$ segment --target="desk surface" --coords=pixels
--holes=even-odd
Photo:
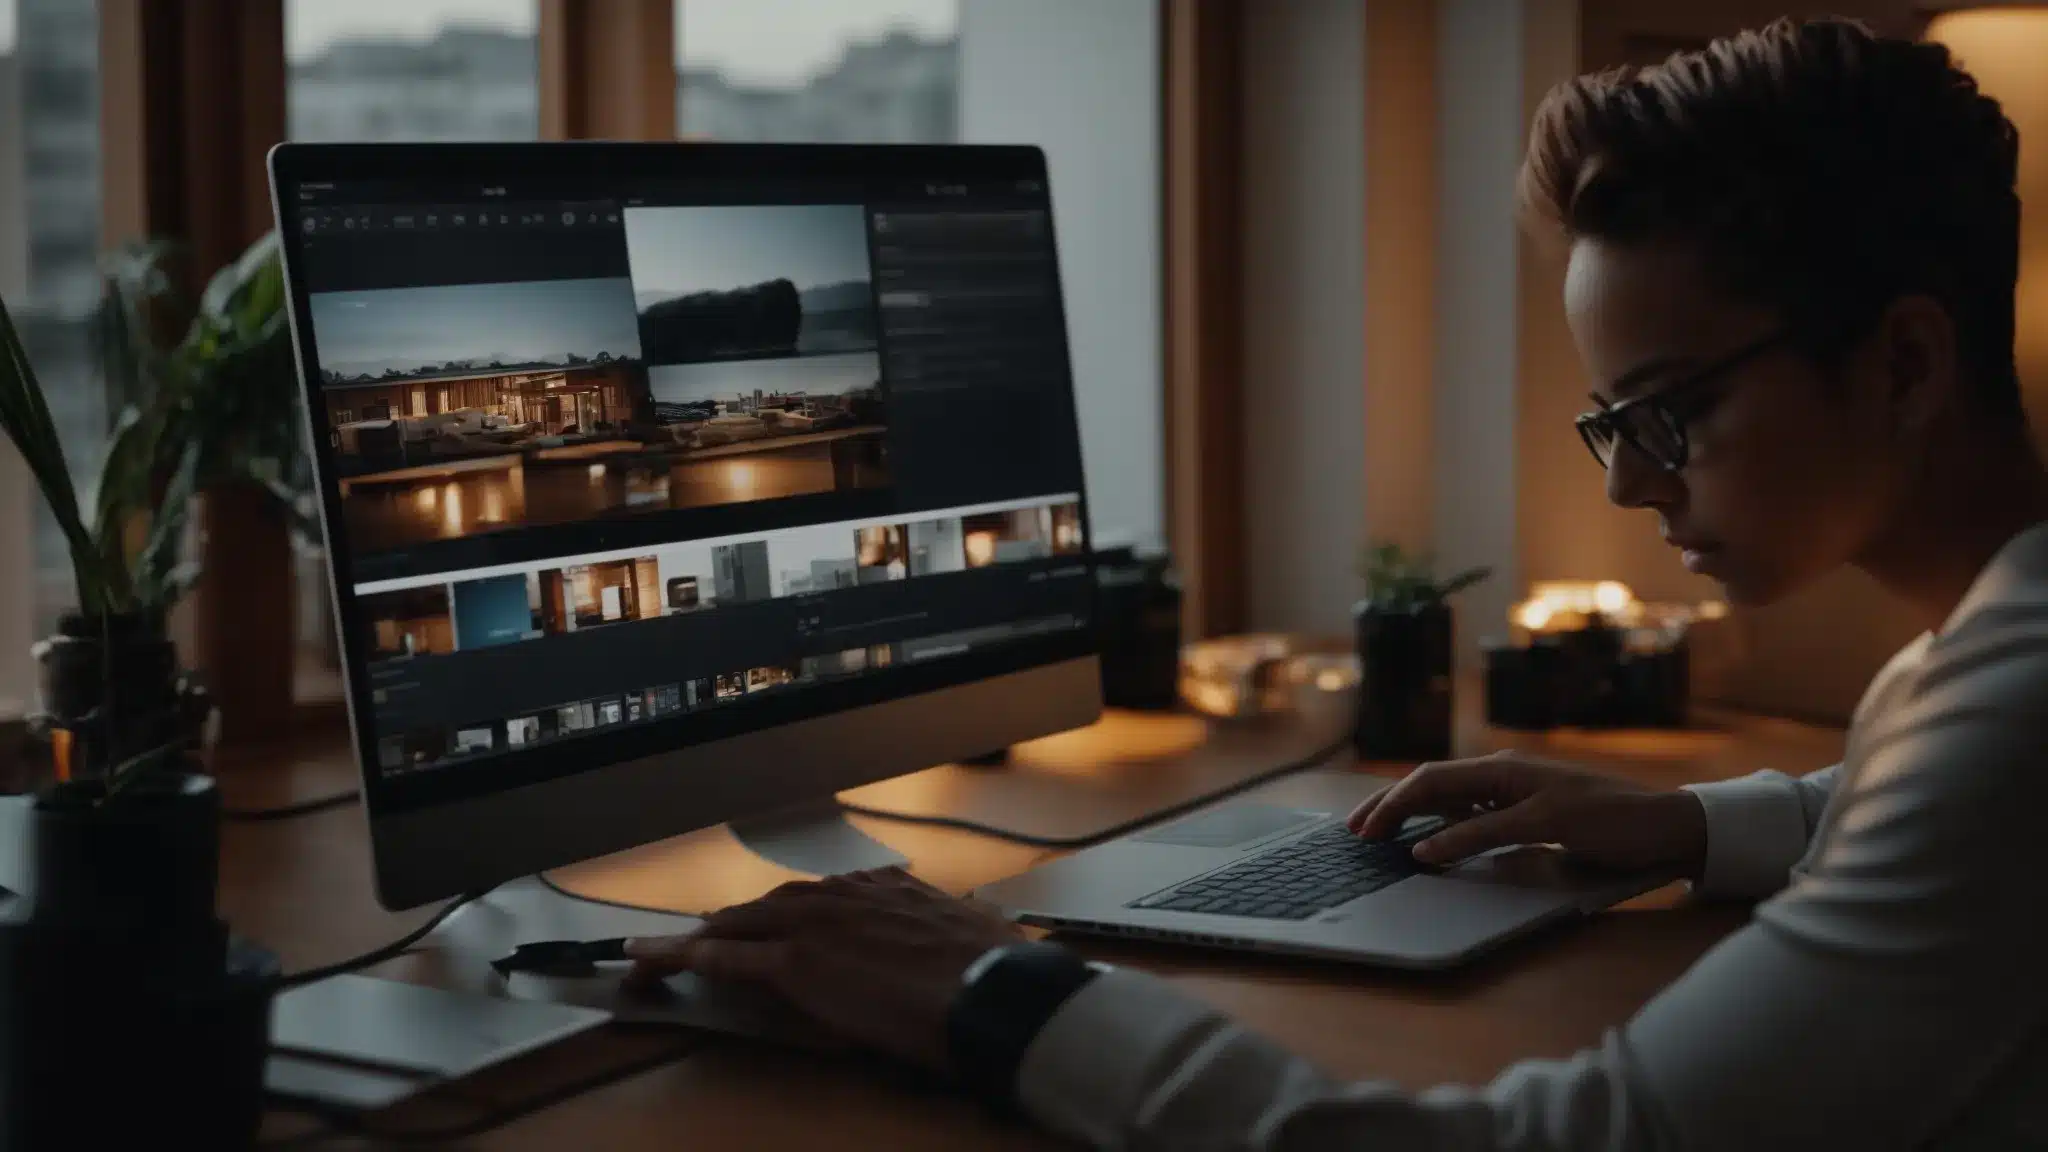
[[[1521,942],[1456,973],[1426,975],[1391,973],[1334,964],[1118,944],[1084,944],[1090,955],[1155,971],[1340,1075],[1389,1079],[1415,1090],[1442,1082],[1483,1082],[1516,1059],[1569,1055],[1624,1019],[1748,915],[1741,909],[1689,905],[1668,888],[1584,922]],[[708,1147],[814,1148],[825,1130],[839,1146],[924,1149],[1049,1147],[1045,1137],[989,1120],[967,1102],[864,1065],[790,1053],[733,1039],[611,1028],[496,1071],[452,1102],[434,1101],[403,1122],[407,1130],[480,1116],[478,1101],[523,1101],[612,1069],[639,1068],[461,1144],[482,1149],[672,1149],[682,1140]],[[362,813],[345,808],[285,822],[229,825],[224,834],[221,906],[236,929],[281,951],[289,970],[312,966],[381,945],[419,921],[424,913],[389,914],[374,903]],[[1779,721],[1712,715],[1707,730],[1676,733],[1505,734],[1468,727],[1460,750],[1474,753],[1506,747],[1589,763],[1659,786],[1738,775],[1764,766],[1797,773],[1826,765],[1840,754],[1841,732]],[[864,829],[908,856],[921,876],[951,891],[1013,875],[1049,854],[948,829],[859,820]],[[220,766],[224,790],[235,806],[266,806],[325,794],[353,785],[353,771],[339,733],[309,738],[305,751]],[[696,883],[679,876],[663,881],[664,901],[680,909],[708,907],[782,879],[771,865]],[[404,958],[375,971],[396,978],[425,978],[423,961]],[[1398,776],[1401,765],[1342,765],[1328,770]],[[289,1136],[307,1129],[296,1117],[277,1117],[267,1132]],[[333,1140],[318,1147],[382,1147],[376,1140]],[[631,868],[631,856],[596,866]],[[1360,795],[1380,781],[1361,774]]]

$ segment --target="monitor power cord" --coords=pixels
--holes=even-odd
[[[456,911],[488,894],[489,888],[455,898],[444,905],[414,929],[388,944],[345,960],[281,976],[277,983],[278,990],[289,990],[332,977],[370,967],[405,954],[452,916]]]
[[[272,822],[297,818],[351,805],[360,799],[360,791],[352,788],[329,795],[272,807],[248,808],[227,807],[222,810],[222,819],[229,822],[252,823]]]

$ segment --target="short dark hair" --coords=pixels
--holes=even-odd
[[[1560,238],[1630,242],[1673,239],[1696,245],[1720,288],[1777,311],[1816,358],[1835,357],[1896,298],[1925,293],[1944,305],[1956,330],[1961,367],[1987,414],[2024,421],[2013,355],[2018,254],[2017,131],[1942,45],[1880,37],[1853,20],[1781,20],[1646,67],[1626,67],[1579,78],[1553,89],[1537,112],[1518,188],[1525,225]]]

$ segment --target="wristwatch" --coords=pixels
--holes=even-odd
[[[996,946],[980,956],[964,973],[946,1020],[948,1054],[952,1068],[968,1088],[987,1103],[1002,1111],[1014,1111],[1017,1105],[1017,1083],[1022,1061],[1033,1040],[1063,1005],[1109,966],[1087,961],[1064,947],[1046,942],[1019,942]]]

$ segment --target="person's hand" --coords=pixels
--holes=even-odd
[[[946,1067],[946,1017],[967,968],[990,948],[1023,938],[1015,925],[984,905],[951,897],[894,868],[781,886],[763,898],[715,913],[696,931],[684,936],[629,940],[624,951],[635,963],[627,982],[643,986],[679,971],[766,987],[842,1040],[888,1053],[937,1071]]]
[[[1413,815],[1443,815],[1455,822],[1415,845],[1413,855],[1427,863],[1447,863],[1501,846],[1553,843],[1590,862],[1626,870],[1676,865],[1695,875],[1704,860],[1706,838],[1705,809],[1691,793],[1653,790],[1575,766],[1504,752],[1484,757],[1427,764],[1359,805],[1346,820],[1354,831],[1367,838],[1391,837]]]

